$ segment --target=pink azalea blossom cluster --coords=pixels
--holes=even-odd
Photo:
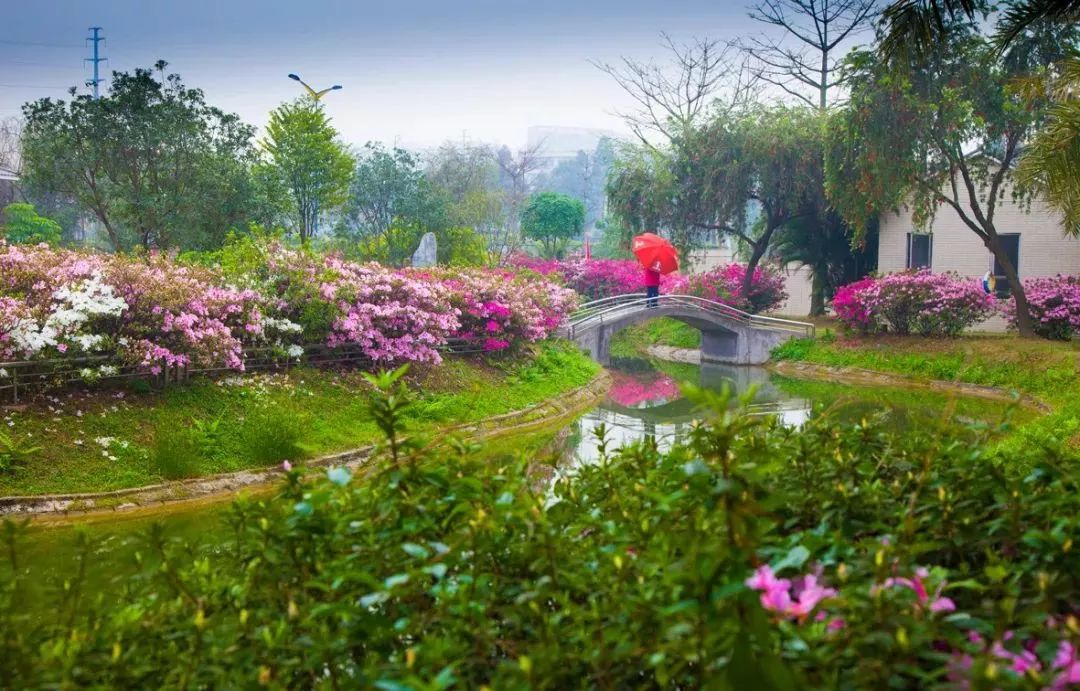
[[[529,270],[547,276],[555,276],[587,300],[599,299],[612,296],[645,292],[645,280],[644,269],[638,261],[627,259],[594,259],[586,260],[579,258],[562,260],[540,259],[519,254],[510,258],[509,262],[512,267]],[[661,278],[661,293],[674,294],[684,292],[687,286],[687,278],[678,274],[669,274]]]
[[[116,355],[127,363],[157,372],[163,366],[223,366],[242,371],[244,349],[268,345],[293,358],[302,355],[304,343],[321,342],[333,347],[353,344],[374,362],[440,362],[439,350],[452,338],[466,336],[490,350],[502,350],[517,342],[540,340],[550,334],[577,303],[573,292],[549,281],[516,276],[504,271],[430,274],[351,262],[266,242],[241,267],[226,274],[223,270],[180,263],[156,254],[142,256],[108,255],[49,248],[0,244],[0,357],[7,359],[63,358],[84,355]]]
[[[773,311],[781,306],[788,296],[783,275],[776,266],[770,264],[755,266],[748,294],[743,296],[743,282],[747,269],[745,264],[731,263],[719,266],[705,273],[692,275],[689,280],[689,290],[691,294],[717,301],[747,312],[758,313]]]
[[[885,588],[894,587],[903,587],[912,590],[916,597],[916,606],[932,613],[955,611],[956,607],[953,601],[947,597],[943,597],[941,593],[946,584],[945,580],[940,581],[932,597],[925,586],[931,574],[925,567],[917,567],[911,578],[905,577],[889,577],[881,586]]]
[[[952,272],[934,273],[926,269],[919,269],[866,278],[839,289],[833,305],[837,316],[847,328],[863,333],[887,331],[903,335],[914,333],[924,336],[953,336],[991,316],[996,310],[995,299],[986,293],[975,279],[964,278]]]
[[[1042,337],[1058,340],[1069,340],[1080,328],[1080,278],[1059,275],[1055,277],[1026,279],[1023,283],[1024,292],[1028,302],[1035,332]],[[1002,313],[1011,328],[1016,328],[1016,310],[1015,299],[1011,297],[1002,303]]]
[[[54,249],[47,246],[25,247],[0,244],[0,295],[7,297],[0,305],[0,339],[5,357],[25,359],[114,353],[127,362],[156,370],[163,365],[224,365],[242,370],[242,351],[245,346],[269,342],[281,335],[273,322],[264,322],[263,297],[254,291],[223,286],[214,272],[178,264],[160,256],[126,257]]]
[[[791,580],[777,577],[770,566],[762,565],[756,569],[753,575],[744,582],[746,586],[760,593],[760,601],[763,608],[782,617],[804,621],[822,601],[835,597],[838,592],[834,589],[825,587],[819,583],[820,575],[815,573],[806,574]],[[836,629],[844,627],[840,619],[832,619],[827,628]],[[826,614],[820,612],[817,619],[822,620],[828,619]]]
[[[454,336],[489,351],[505,350],[515,343],[539,341],[549,336],[562,322],[567,314],[576,307],[578,298],[574,291],[550,281],[529,278],[509,271],[473,270],[442,270],[431,274],[450,290],[450,301],[457,311],[460,325]]]
[[[616,371],[612,371],[612,384],[608,392],[608,397],[616,403],[626,407],[637,407],[647,403],[667,401],[678,399],[681,395],[678,384],[670,376],[660,375],[649,381],[643,381],[639,378]]]
[[[975,646],[975,653],[985,655],[1006,665],[1010,671],[1019,677],[1049,671],[1050,686],[1044,688],[1053,691],[1060,691],[1080,685],[1080,660],[1075,646],[1069,640],[1060,640],[1052,660],[1045,662],[1038,657],[1039,640],[1033,638],[1017,644],[1014,631],[1006,631],[1000,639],[989,643],[977,632],[969,631],[968,641]],[[954,652],[949,678],[958,688],[969,688],[967,681],[974,663],[974,655],[970,651]]]

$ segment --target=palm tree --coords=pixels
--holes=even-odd
[[[1047,202],[1062,213],[1065,233],[1080,236],[1080,57],[1075,54],[1059,61],[1056,66],[1057,74],[1048,85],[1028,85],[1040,97],[1049,96],[1052,103],[1047,124],[1038,132],[1028,146],[1019,168],[1019,180],[1040,190]],[[895,0],[883,13],[884,37],[881,43],[882,53],[894,60],[909,54],[928,54],[943,36],[950,21],[966,18],[970,20],[989,11],[987,0]],[[1070,29],[1080,20],[1080,0],[1013,0],[1005,5],[996,27],[995,38],[999,50],[1005,51],[1020,40],[1028,29],[1039,23],[1049,23]]]
[[[811,295],[810,316],[825,314],[825,303],[839,287],[863,277],[875,268],[877,235],[876,228],[869,228],[865,234],[862,247],[853,250],[851,244],[852,233],[840,216],[831,210],[820,214],[813,210],[790,221],[779,229],[771,252],[785,264],[792,262],[809,268],[811,275]]]

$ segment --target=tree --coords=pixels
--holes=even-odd
[[[134,73],[114,72],[109,94],[99,99],[73,93],[69,103],[48,98],[24,105],[23,163],[27,182],[38,189],[66,195],[101,222],[115,251],[138,244],[148,248],[184,244],[192,237],[222,236],[227,228],[247,220],[246,189],[249,164],[254,160],[253,129],[237,118],[206,104],[201,90],[185,87],[179,75],[165,73],[166,63],[160,60],[153,70],[137,69]]]
[[[1028,93],[1036,102],[1047,97],[1051,102],[1045,123],[1033,136],[1023,155],[1018,172],[1021,183],[1041,193],[1050,204],[1062,212],[1064,232],[1073,235],[1080,234],[1080,100],[1080,59],[1074,54],[1061,60],[1048,71],[1044,78],[1031,80]],[[965,18],[969,20],[988,13],[990,7],[982,0],[897,0],[885,10],[886,33],[881,45],[884,55],[891,60],[930,54],[947,30],[948,24]],[[1030,43],[1033,28],[1055,24],[1071,34],[1080,18],[1080,0],[1020,0],[1005,4],[996,26],[994,41],[1000,51],[1007,51],[1016,43]]]
[[[550,173],[540,175],[534,184],[536,190],[558,192],[579,199],[586,206],[586,228],[598,223],[604,214],[605,202],[605,184],[615,159],[615,150],[613,140],[603,137],[592,152],[580,150],[574,158],[559,162]]]
[[[513,226],[507,219],[506,191],[500,184],[500,169],[490,148],[482,144],[446,142],[428,159],[425,175],[436,196],[443,200],[449,227],[471,228],[485,239],[488,253],[497,260],[507,256],[517,244],[517,238],[512,233]]]
[[[780,30],[782,37],[752,36],[740,45],[753,58],[755,75],[763,81],[779,88],[805,104],[823,110],[827,108],[830,98],[843,83],[840,67],[842,55],[837,55],[845,41],[868,29],[875,16],[876,0],[762,0],[750,11],[750,17],[766,25]]]
[[[696,39],[689,43],[679,44],[666,34],[661,34],[662,42],[669,58],[669,64],[643,62],[624,57],[618,65],[598,62],[592,64],[611,76],[638,106],[634,111],[619,113],[641,143],[649,148],[664,144],[672,142],[686,129],[696,124],[711,112],[729,116],[746,104],[754,93],[755,83],[736,49],[712,39]]]
[[[1033,333],[1026,295],[1016,269],[1002,243],[994,219],[996,209],[1008,192],[1018,201],[1029,200],[1034,192],[1010,175],[1023,143],[1047,120],[1046,101],[1024,100],[1014,86],[1015,81],[1060,58],[1067,44],[1060,30],[1041,34],[1005,55],[964,21],[952,23],[942,42],[927,56],[912,54],[889,65],[885,58],[870,52],[855,53],[850,62],[852,93],[850,106],[832,120],[827,151],[827,187],[832,204],[849,223],[858,228],[869,215],[906,204],[913,208],[915,223],[928,228],[939,207],[952,211],[979,238],[1003,268],[1016,303],[1018,330],[1023,337]]]
[[[876,268],[877,242],[876,223],[860,237],[859,246],[852,249],[852,231],[839,215],[826,207],[816,207],[788,222],[778,230],[771,251],[784,265],[792,263],[808,267],[811,277],[811,301],[809,314],[813,316],[825,314],[825,301],[832,296],[839,287],[864,277]]]
[[[0,237],[13,244],[30,244],[47,243],[55,245],[60,242],[62,229],[60,224],[50,219],[38,215],[31,204],[23,203],[13,203],[8,205],[3,209],[1,230]]]
[[[310,98],[303,98],[280,106],[271,113],[262,147],[267,156],[270,173],[290,194],[296,230],[302,243],[306,243],[317,234],[319,221],[322,216],[342,206],[348,197],[354,162],[346,147],[339,141],[337,133],[321,105]]]
[[[568,241],[581,233],[585,218],[585,208],[581,201],[565,195],[553,192],[543,192],[532,196],[522,213],[521,226],[524,235],[541,243],[544,257],[554,258],[562,256]]]
[[[749,254],[743,293],[748,293],[754,269],[766,255],[777,229],[808,212],[813,198],[821,193],[822,177],[821,120],[816,110],[780,106],[760,109],[736,117],[718,116],[701,126],[688,129],[668,153],[637,151],[634,157],[619,163],[608,189],[616,215],[635,231],[654,228],[665,229],[685,259],[698,246],[696,239],[707,230],[730,236],[745,244]]]
[[[342,217],[336,230],[339,236],[355,241],[390,243],[394,237],[389,231],[394,227],[417,226],[422,232],[448,226],[448,220],[443,199],[435,193],[420,167],[419,161],[410,153],[397,147],[389,152],[377,143],[368,143],[359,157]]]
[[[1080,60],[1074,59],[1062,62],[1059,75],[1051,79],[1048,89],[1044,92],[1050,99],[1046,123],[1033,137],[1022,158],[1018,171],[1019,181],[1038,190],[1049,204],[1061,212],[1064,232],[1073,236],[1080,235]]]
[[[500,184],[504,192],[506,250],[512,252],[517,249],[521,233],[520,222],[524,207],[531,191],[531,175],[543,165],[539,155],[540,143],[513,152],[506,146],[501,147],[495,154],[495,160],[500,172]]]
[[[15,117],[0,118],[0,167],[13,172],[17,174],[21,172],[21,158],[23,123],[19,118]]]

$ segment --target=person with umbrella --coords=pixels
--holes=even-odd
[[[674,247],[666,240],[652,233],[645,233],[633,238],[631,248],[633,252],[643,266],[645,271],[644,284],[646,288],[647,307],[652,308],[658,307],[661,275],[672,273],[678,269],[678,254]]]

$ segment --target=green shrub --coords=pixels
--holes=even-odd
[[[394,440],[361,480],[340,467],[311,475],[292,469],[275,498],[235,503],[229,548],[195,552],[152,531],[141,571],[106,605],[68,595],[80,591],[77,574],[62,594],[53,617],[35,619],[18,605],[20,572],[0,583],[0,687],[217,688],[490,688],[1041,688],[1060,682],[1080,631],[1075,615],[1080,591],[1080,468],[1046,449],[1020,448],[1012,455],[991,455],[940,430],[892,433],[872,421],[846,426],[821,415],[799,429],[786,429],[767,417],[733,415],[723,397],[692,389],[688,396],[707,411],[682,445],[662,453],[652,440],[617,450],[603,443],[600,460],[545,481],[527,459],[492,467],[468,448],[422,449],[396,436],[406,401],[395,373],[378,378],[370,416]],[[9,528],[4,553],[17,560],[16,530]]]
[[[17,442],[9,435],[0,431],[0,473],[10,472],[41,450],[39,446],[31,446]]]
[[[202,455],[191,431],[183,426],[178,428],[164,428],[156,431],[150,455],[154,469],[163,477],[170,480],[194,476],[198,474]]]
[[[304,457],[299,442],[304,433],[304,416],[298,409],[291,406],[278,406],[270,408],[257,408],[245,419],[241,431],[241,442],[247,456],[259,464],[272,464]]]

